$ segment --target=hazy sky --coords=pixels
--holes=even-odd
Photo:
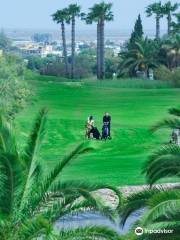
[[[46,29],[57,28],[57,26],[53,23],[50,15],[58,9],[66,7],[68,4],[76,2],[82,6],[82,11],[87,12],[89,7],[90,7],[95,3],[102,2],[97,0],[79,0],[75,1],[71,0],[0,0],[0,28],[27,28]],[[154,2],[154,0],[110,0],[105,2],[113,2],[113,10],[115,17],[113,23],[108,24],[107,28],[120,29],[132,29],[133,26],[139,12],[142,15],[143,23],[145,29],[154,29],[154,18],[146,18],[144,13],[145,7],[149,4]],[[84,23],[78,21],[79,29],[82,29],[86,27]],[[162,22],[162,29],[166,28],[166,18]],[[175,2],[179,0],[171,0],[171,2]],[[166,0],[161,1],[166,3]]]

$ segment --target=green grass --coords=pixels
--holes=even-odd
[[[154,134],[149,133],[149,128],[158,121],[167,116],[167,109],[172,106],[178,106],[180,98],[180,90],[171,88],[162,83],[146,83],[136,80],[136,83],[128,83],[133,80],[127,80],[126,84],[122,81],[112,81],[101,83],[97,82],[61,83],[45,81],[37,81],[34,80],[30,82],[35,92],[34,101],[21,112],[17,118],[17,132],[20,145],[23,145],[32,124],[32,120],[40,108],[45,107],[49,109],[46,138],[44,142],[40,156],[44,164],[44,173],[48,169],[53,167],[55,163],[61,159],[63,155],[67,153],[75,145],[79,142],[84,140],[84,126],[88,115],[93,114],[98,128],[101,129],[103,112],[107,111],[111,113],[112,119],[112,140],[105,142],[90,141],[89,144],[93,146],[95,150],[74,160],[64,172],[63,179],[87,180],[93,182],[100,182],[109,183],[115,185],[133,185],[145,183],[144,177],[141,173],[141,169],[144,162],[151,152],[169,139],[169,131],[161,131]]]

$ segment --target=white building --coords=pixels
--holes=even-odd
[[[25,57],[30,56],[34,56],[45,57],[49,55],[55,55],[61,57],[62,57],[63,54],[62,51],[54,50],[52,45],[45,45],[41,43],[36,43],[28,41],[26,42],[20,42],[16,43],[16,47],[20,50],[21,54]]]

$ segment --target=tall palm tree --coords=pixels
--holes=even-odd
[[[168,1],[163,7],[163,14],[167,16],[168,28],[168,36],[172,35],[171,34],[171,30],[172,18],[172,14],[178,9],[179,5],[178,3],[173,4],[173,3],[170,2],[172,1]]]
[[[151,15],[155,14],[156,22],[156,39],[159,39],[160,37],[160,20],[163,16],[163,10],[162,5],[160,0],[159,2],[151,4],[147,7],[146,12],[148,17],[153,16]]]
[[[72,37],[71,41],[72,41],[71,46],[72,50],[71,48],[71,76],[72,80],[74,78],[75,62],[75,31],[76,17],[77,17],[81,16],[80,11],[81,11],[81,7],[79,5],[75,4],[70,4],[68,7],[69,20],[69,24],[71,22],[72,27],[71,32],[71,39]]]
[[[86,15],[83,16],[83,20],[85,20],[87,24],[92,24],[94,21],[97,25],[97,55],[96,53],[97,57],[97,64],[96,62],[97,68],[96,72],[97,74],[97,79],[100,79],[100,23],[98,15],[95,10],[96,10],[98,9],[94,9],[90,8],[90,12]]]
[[[105,54],[105,45],[104,34],[105,22],[108,21],[112,21],[114,17],[112,11],[111,12],[112,7],[112,3],[108,3],[102,2],[98,4],[94,4],[94,5],[90,10],[89,14],[87,16],[88,21],[93,22],[93,21],[97,23],[97,70],[97,75],[98,79],[104,79],[105,71],[105,60],[104,62]]]
[[[0,240],[17,240],[38,239],[39,237],[42,239],[62,239],[75,239],[59,237],[55,238],[52,224],[58,219],[66,215],[87,211],[99,211],[112,219],[112,209],[102,204],[97,198],[93,192],[98,189],[100,185],[71,181],[61,181],[59,177],[71,160],[90,150],[84,144],[80,144],[69,154],[65,156],[62,160],[58,161],[54,168],[46,173],[44,173],[42,163],[38,159],[39,151],[41,147],[45,132],[46,115],[46,111],[42,110],[39,114],[35,122],[31,133],[28,139],[25,149],[22,151],[18,151],[12,126],[5,121],[1,116],[0,119],[0,189]],[[91,229],[96,237],[99,233],[103,234],[103,227],[99,228],[96,226]],[[75,237],[79,235],[80,240],[84,230],[82,229],[74,230]],[[104,228],[104,233],[105,239],[109,239],[110,230]],[[116,188],[111,188],[115,192],[119,199],[119,204],[121,201],[121,196],[119,192]],[[60,236],[63,234],[70,235],[72,230],[67,230],[66,233],[62,232]],[[118,239],[117,234],[113,232],[115,239]],[[101,185],[102,188],[109,188],[108,186]],[[85,228],[84,233],[88,231],[89,228]],[[94,239],[93,235],[89,239]]]
[[[69,21],[69,15],[68,10],[66,7],[65,9],[59,10],[55,12],[52,16],[53,18],[53,22],[54,20],[57,24],[61,24],[62,39],[63,45],[63,54],[65,65],[66,77],[69,77],[68,64],[67,50],[66,41],[65,27],[65,23]]]

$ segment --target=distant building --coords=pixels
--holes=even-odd
[[[61,57],[63,56],[62,51],[54,49],[53,45],[48,44],[36,43],[29,41],[19,41],[15,43],[14,42],[14,46],[16,46],[18,50],[23,57],[34,56],[45,57],[49,55],[55,55]]]
[[[113,52],[115,57],[119,56],[121,49],[120,47],[115,47],[114,49],[113,47]]]

